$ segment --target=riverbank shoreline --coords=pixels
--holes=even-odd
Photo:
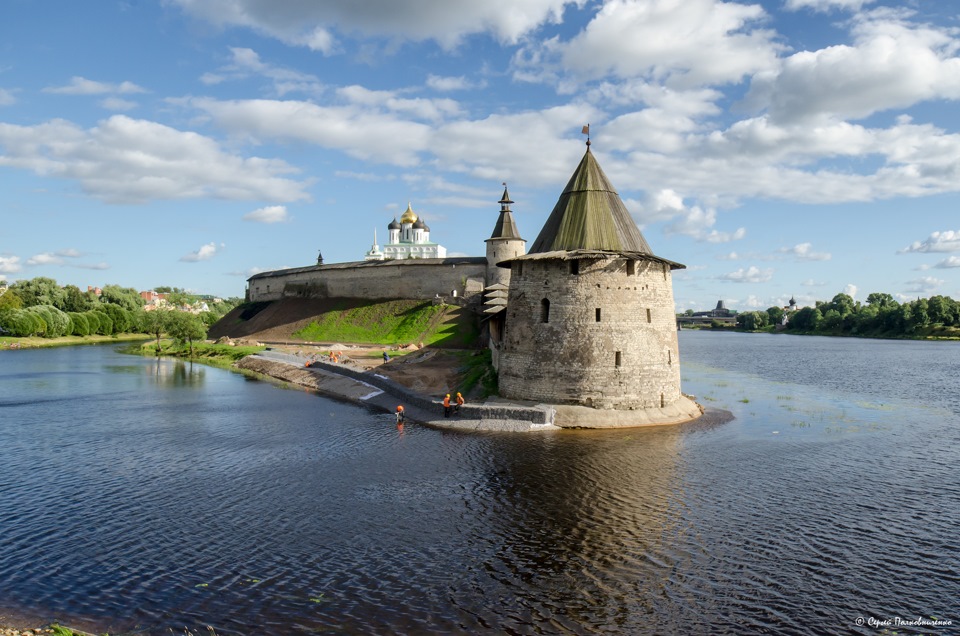
[[[314,360],[293,354],[274,351],[265,351],[243,358],[234,365],[237,369],[255,373],[334,397],[393,413],[398,405],[403,405],[407,419],[438,428],[473,431],[524,432],[559,430],[566,428],[628,428],[677,425],[695,420],[703,415],[704,408],[687,396],[664,408],[627,411],[599,410],[573,406],[513,402],[496,398],[462,406],[458,414],[446,416],[440,399],[427,396],[370,369],[355,368],[350,365]]]
[[[0,351],[7,350],[13,351],[27,349],[47,348],[92,345],[137,342],[151,340],[151,336],[147,334],[118,334],[110,336],[65,336],[57,338],[25,337],[0,337]]]

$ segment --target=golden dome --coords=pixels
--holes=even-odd
[[[400,218],[400,223],[405,224],[409,223],[411,224],[417,221],[418,217],[414,212],[411,206],[408,202],[408,207],[405,211]]]

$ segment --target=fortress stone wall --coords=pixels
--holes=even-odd
[[[453,257],[440,259],[414,259],[352,262],[287,269],[261,273],[248,279],[247,300],[253,302],[278,300],[285,297],[326,298],[356,298],[373,300],[396,299],[425,299],[449,296],[455,291],[458,296],[472,296],[482,291],[487,267],[487,259],[483,257]]]
[[[499,386],[502,397],[587,406],[597,409],[642,409],[667,407],[680,398],[680,369],[670,265],[659,260],[636,260],[620,257],[568,260],[554,259],[513,261],[504,348],[511,354],[500,359]]]

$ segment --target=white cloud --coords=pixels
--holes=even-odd
[[[211,99],[191,99],[184,102],[205,112],[220,126],[234,134],[260,140],[304,141],[324,147],[338,149],[356,158],[403,166],[411,166],[419,163],[419,153],[427,148],[431,131],[428,125],[408,120],[393,113],[378,112],[374,109],[355,105],[323,106],[303,101],[253,100],[219,101]]]
[[[853,11],[859,11],[864,5],[873,3],[876,0],[786,0],[784,7],[786,10],[795,11],[806,8],[818,12],[828,12],[834,9],[839,9]]]
[[[20,263],[20,257],[16,256],[0,256],[0,272],[5,274],[16,273],[20,271],[22,267]]]
[[[204,84],[211,85],[219,84],[229,80],[241,80],[254,76],[263,77],[271,81],[274,91],[277,95],[282,96],[292,92],[315,94],[321,93],[325,87],[317,76],[292,69],[278,66],[262,61],[258,53],[252,49],[233,46],[230,50],[230,62],[215,73],[206,73],[199,78]]]
[[[484,82],[479,82],[475,83],[468,80],[463,76],[438,76],[430,73],[427,78],[426,83],[427,87],[437,91],[445,92],[478,88],[482,88],[487,84]]]
[[[30,266],[43,265],[58,265],[63,263],[63,258],[52,253],[45,253],[37,254],[27,259],[26,265]]]
[[[490,34],[504,43],[515,43],[524,35],[547,22],[558,23],[566,5],[582,5],[585,0],[488,0],[484,2],[461,0],[397,2],[393,0],[327,0],[323,2],[301,1],[278,3],[273,0],[170,0],[192,15],[217,25],[247,27],[290,44],[304,46],[330,55],[338,50],[337,34],[358,34],[401,41],[434,40],[447,49],[455,48],[464,37],[473,34]]]
[[[858,287],[853,284],[847,284],[843,289],[843,293],[848,294],[851,298],[855,299],[858,292]]]
[[[15,104],[16,100],[13,91],[5,89],[0,88],[0,106],[7,106]]]
[[[118,84],[113,84],[95,81],[78,76],[74,76],[68,85],[57,87],[49,87],[42,90],[45,92],[57,94],[76,95],[124,94],[143,93],[147,92],[145,89],[129,81],[125,81]]]
[[[934,267],[942,269],[949,268],[956,268],[960,267],[960,257],[955,256],[951,256],[946,259],[937,263]]]
[[[185,262],[196,262],[210,260],[225,246],[222,242],[219,246],[216,243],[212,242],[202,246],[197,250],[182,257],[178,260]]]
[[[910,246],[900,250],[900,253],[910,252],[931,253],[953,252],[960,251],[960,231],[947,230],[942,232],[938,231],[933,232],[926,240],[913,242]]]
[[[80,269],[97,270],[105,270],[110,269],[110,265],[105,262],[99,262],[101,263],[81,264],[77,264],[72,266]]]
[[[907,282],[906,293],[917,294],[924,296],[932,295],[945,281],[934,277],[923,277],[921,278],[912,280]]]
[[[581,77],[614,76],[622,78],[646,77],[675,86],[691,86],[737,82],[747,75],[776,68],[778,45],[775,32],[758,27],[767,16],[759,4],[743,4],[713,0],[645,0],[608,0],[583,31],[566,43],[554,39],[520,51],[514,61],[520,73],[530,73],[533,78],[559,61],[565,70]]]
[[[736,301],[730,301],[729,304],[738,304],[748,309],[757,310],[763,309],[769,307],[769,303],[767,303],[755,295],[748,295],[747,299],[739,303]]]
[[[34,126],[22,126],[0,123],[0,165],[30,170],[37,175],[77,180],[86,193],[110,203],[140,203],[150,200],[210,197],[224,199],[262,199],[287,201],[307,199],[304,183],[280,177],[297,171],[284,161],[255,157],[245,158],[224,152],[216,142],[199,134],[182,131],[152,122],[115,115],[87,131],[65,120],[54,120]]]
[[[713,243],[723,243],[742,239],[746,234],[745,228],[739,228],[733,232],[722,232],[712,228],[716,222],[716,210],[711,208],[703,208],[699,206],[685,207],[681,199],[671,191],[662,191],[656,200],[667,209],[671,209],[677,212],[676,219],[663,230],[668,234],[679,234],[691,237],[698,241]],[[682,206],[678,210],[677,205]]]
[[[257,274],[266,271],[270,271],[266,268],[256,267],[252,267],[248,269],[241,271],[232,271],[227,273],[227,275],[234,276],[239,276],[244,278],[248,278]]]
[[[811,243],[807,242],[796,245],[791,248],[781,248],[779,252],[793,255],[797,260],[806,261],[817,261],[830,260],[832,256],[828,253],[822,252],[813,252]]]
[[[956,56],[958,44],[954,32],[925,25],[910,24],[905,19],[908,13],[878,10],[856,19],[852,29],[853,45],[834,45],[815,51],[800,51],[783,60],[779,69],[762,71],[754,75],[745,104],[756,109],[768,108],[772,119],[781,123],[804,122],[812,118],[855,119],[864,118],[873,113],[896,108],[904,108],[926,99],[960,99],[960,60]]]
[[[802,286],[809,287],[822,287],[826,285],[826,282],[820,281],[816,281],[813,279],[808,279],[800,283]]]
[[[343,97],[350,103],[363,107],[373,108],[393,113],[399,113],[404,114],[412,119],[438,120],[460,113],[460,106],[456,101],[449,99],[405,98],[401,97],[394,91],[374,91],[356,85],[341,88],[336,91],[339,96]]]
[[[101,106],[107,110],[118,111],[125,111],[134,109],[139,105],[135,102],[117,97],[110,97],[101,101]]]
[[[755,266],[751,266],[748,268],[741,268],[735,271],[717,277],[721,280],[740,283],[761,283],[771,281],[774,272],[773,268],[761,269]]]
[[[243,220],[269,224],[285,222],[289,221],[290,219],[286,206],[275,205],[263,207],[248,213],[243,216]]]

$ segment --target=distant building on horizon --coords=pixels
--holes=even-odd
[[[724,301],[722,299],[717,302],[716,308],[708,311],[693,312],[692,317],[728,318],[735,316],[737,312],[729,310],[725,305]]]
[[[429,258],[446,258],[446,247],[430,241],[430,230],[421,217],[414,212],[409,202],[408,207],[401,216],[399,221],[395,218],[388,225],[388,243],[381,248],[377,242],[376,229],[374,233],[374,243],[364,256],[364,261],[395,260],[414,258],[424,259]]]

